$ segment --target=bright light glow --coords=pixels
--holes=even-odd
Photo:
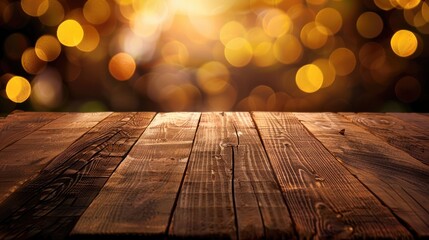
[[[392,36],[391,41],[391,47],[395,54],[401,57],[406,57],[410,56],[417,50],[418,42],[416,37],[414,33],[410,31],[406,30],[399,30]]]
[[[60,24],[57,30],[57,37],[60,42],[65,46],[70,47],[74,47],[78,45],[82,40],[84,36],[84,31],[82,27],[77,21],[69,19],[65,21]]]
[[[13,76],[8,82],[6,86],[6,93],[8,98],[12,101],[16,103],[21,103],[27,100],[31,93],[31,86],[27,79],[24,78],[19,76]]]
[[[252,48],[250,44],[246,39],[242,38],[234,38],[226,44],[224,53],[227,60],[232,66],[239,67],[243,67],[247,65],[251,60],[252,58],[253,52]]]
[[[301,67],[296,74],[296,76],[295,80],[297,85],[300,90],[306,93],[312,93],[317,91],[322,87],[323,81],[323,74],[319,67],[313,64],[309,64]]]
[[[125,53],[119,53],[114,56],[111,59],[109,63],[109,70],[111,74],[114,78],[118,80],[123,81],[130,79],[133,75],[135,71],[136,67],[136,65],[134,59],[129,55]]]

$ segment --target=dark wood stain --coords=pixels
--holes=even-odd
[[[47,113],[18,112],[0,119],[0,239],[104,239],[108,238],[123,239],[209,238],[214,239],[285,239],[304,238],[308,239],[393,238],[429,238],[429,157],[429,115],[413,113],[339,113],[222,112],[188,113],[147,113],[141,112],[107,113]]]

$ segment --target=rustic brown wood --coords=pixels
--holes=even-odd
[[[14,114],[10,116],[1,123],[0,124],[0,150],[1,150],[38,129],[42,127],[48,123],[64,115],[60,113],[39,113],[30,112],[24,113]]]
[[[391,115],[402,120],[403,121],[412,124],[417,127],[418,127],[420,132],[422,132],[426,135],[429,136],[429,116],[421,115],[423,114],[411,113],[388,113],[388,115]]]
[[[364,128],[380,138],[386,141],[393,146],[402,150],[424,163],[429,165],[429,136],[424,134],[421,130],[408,123],[391,116],[385,114],[367,113],[360,113],[358,114],[348,113],[341,114],[346,117],[356,124]]]
[[[404,152],[396,148],[381,140],[362,128],[357,126],[345,118],[336,114],[320,113],[318,114],[296,114],[301,121],[311,132],[319,140],[337,157],[338,161],[342,163],[385,204],[392,210],[394,214],[400,218],[420,236],[429,237],[429,190],[428,186],[429,180],[429,167],[413,158]],[[338,134],[339,129],[345,129],[345,135]]]
[[[311,238],[315,236],[323,238],[411,238],[410,234],[397,220],[386,207],[381,204],[364,186],[325,149],[323,145],[306,130],[292,113],[266,113],[258,112],[253,114],[256,123],[284,195],[287,201],[298,234],[300,238]]]
[[[40,175],[9,197],[0,210],[0,219],[4,219],[0,227],[0,238],[47,238],[55,234],[55,238],[65,238],[76,222],[78,218],[89,205],[98,193],[113,171],[137,140],[154,115],[153,113],[114,113],[102,121],[58,156],[44,169]]]
[[[279,188],[269,161],[250,114],[242,112],[243,113],[225,113],[226,122],[233,125],[237,139],[237,146],[233,149],[234,153],[233,157],[234,165],[234,193],[239,239],[245,239],[265,238],[274,239],[288,239],[293,238],[294,232],[290,215]]]
[[[223,113],[203,113],[201,119],[195,139],[183,185],[179,196],[176,209],[174,213],[169,231],[170,235],[176,237],[184,237],[189,236],[205,238],[211,237],[216,238],[226,238],[235,239],[237,236],[234,207],[233,186],[233,149],[239,144],[234,126],[228,122],[228,120]],[[260,219],[255,219],[255,224],[260,226]]]
[[[99,194],[84,213],[72,231],[72,236],[95,235],[105,234],[110,235],[136,235],[163,236],[166,232],[169,220],[184,173],[187,164],[200,114],[196,113],[159,113],[154,119],[127,156],[112,175]]]
[[[284,202],[263,147],[249,113],[204,113],[201,120],[197,134],[187,173],[174,215],[169,234],[176,237],[196,236],[201,237],[222,237],[237,238],[237,232],[240,239],[251,239],[268,237],[275,238],[289,237],[293,235],[293,230],[287,207]]]
[[[0,204],[12,193],[18,189],[21,185],[37,175],[41,169],[47,165],[50,161],[69,146],[76,140],[100,121],[112,113],[78,113],[80,114],[65,115],[51,122],[39,129],[0,151],[1,166],[0,167]]]

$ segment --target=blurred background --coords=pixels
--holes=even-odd
[[[429,40],[429,2],[419,0],[115,0],[0,0],[0,112],[6,114],[14,110],[39,111],[193,111],[232,110],[307,111],[402,111],[429,112]]]

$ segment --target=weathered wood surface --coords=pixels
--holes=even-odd
[[[395,238],[412,237],[409,233],[383,205],[352,175],[341,165],[321,143],[310,134],[292,113],[268,113],[258,112],[253,114],[267,152],[271,160],[282,190],[288,204],[300,238],[310,238],[317,236],[324,238],[375,238],[388,237]]]
[[[222,238],[233,239],[350,238],[429,238],[429,169],[426,148],[429,141],[428,115],[412,113],[359,114],[345,113],[281,113],[263,112],[151,113],[40,113],[18,112],[0,119],[0,239],[12,239],[121,238]]]
[[[154,113],[114,113],[102,121],[84,135],[58,156],[36,177],[10,197],[0,210],[0,220],[2,224],[0,228],[0,238],[8,238],[12,237],[27,238],[31,237],[44,238],[51,236],[58,238],[65,238],[76,222],[79,217],[92,201],[113,171],[128,152],[153,117]],[[33,219],[41,219],[36,221]]]
[[[420,131],[424,132],[428,137],[429,135],[429,115],[425,115],[416,113],[388,113],[388,115],[391,115],[402,120],[403,121],[410,123],[419,128],[419,132]]]
[[[24,112],[11,115],[0,123],[0,150],[1,150],[12,144],[36,130],[42,127],[48,123],[64,115],[65,114],[59,113],[44,113],[40,114],[36,113],[26,113]]]
[[[296,114],[302,122],[322,144],[334,154],[342,164],[343,164],[373,193],[386,205],[391,209],[393,213],[409,225],[414,232],[421,236],[429,236],[429,167],[400,150],[381,140],[367,131],[357,126],[345,118],[337,114],[322,113],[318,114]],[[345,128],[344,135],[338,132]]]
[[[343,115],[358,125],[369,131],[373,134],[381,138],[393,146],[398,148],[406,152],[415,158],[428,165],[429,165],[429,134],[427,134],[429,130],[416,127],[408,123],[392,116],[386,114],[368,113],[360,113],[356,114],[350,113],[344,113]]]
[[[8,196],[24,183],[33,177],[54,158],[63,151],[76,140],[103,119],[112,113],[81,113],[79,114],[65,115],[51,122],[39,129],[0,151],[0,158],[1,162],[0,169],[0,203],[4,201]]]
[[[72,235],[92,235],[109,234],[126,236],[130,234],[156,236],[161,237],[166,233],[175,202],[187,164],[200,114],[194,113],[165,113],[157,115],[138,141],[135,146],[110,178],[103,189],[79,220],[73,231]]]

